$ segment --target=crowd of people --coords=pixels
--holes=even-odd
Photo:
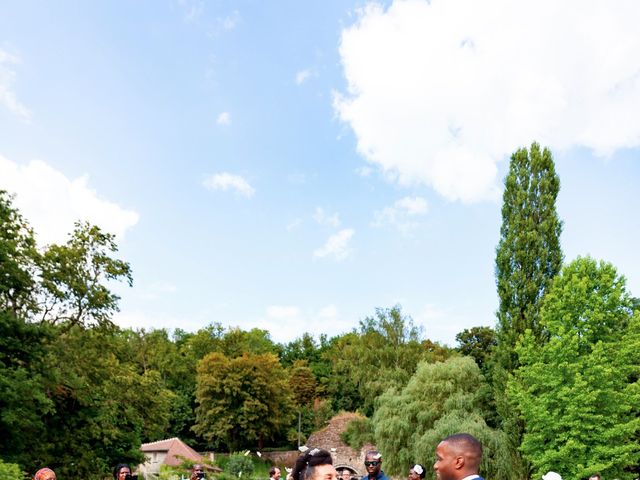
[[[439,443],[435,451],[436,459],[433,468],[437,480],[484,480],[479,474],[483,450],[480,442],[470,434],[461,433],[447,437]],[[306,451],[298,457],[293,468],[287,475],[286,480],[351,480],[352,474],[350,470],[344,468],[340,473],[334,468],[332,455],[325,449],[313,448]],[[364,463],[367,473],[361,480],[389,480],[382,469],[383,458],[380,452],[373,450],[366,453]],[[129,465],[122,463],[116,466],[113,471],[113,480],[136,480],[137,476],[132,475],[132,470]],[[408,480],[424,480],[426,473],[425,468],[422,464],[416,463],[408,469]],[[33,480],[56,480],[55,472],[48,468],[42,468],[35,473]],[[197,464],[192,467],[190,480],[204,480],[206,475],[204,465]],[[274,466],[269,470],[270,480],[280,480],[281,472],[279,468]],[[557,472],[549,472],[542,476],[542,480],[563,480]],[[600,474],[594,473],[588,480],[601,480]]]

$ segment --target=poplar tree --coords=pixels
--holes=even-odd
[[[545,335],[540,327],[538,318],[540,302],[548,288],[551,281],[560,271],[563,258],[560,243],[562,224],[558,217],[555,204],[560,187],[560,181],[556,173],[551,152],[546,148],[541,151],[539,144],[533,143],[529,151],[525,148],[518,149],[511,157],[509,172],[505,180],[500,238],[496,253],[496,279],[499,298],[498,323],[497,327],[498,343],[496,352],[499,365],[510,372],[519,365],[514,348],[520,336],[529,328],[538,339]]]
[[[503,194],[502,219],[499,243],[496,250],[496,279],[499,301],[497,316],[497,342],[490,379],[493,387],[498,421],[511,440],[513,447],[519,448],[524,426],[517,411],[507,398],[506,389],[508,375],[519,366],[515,345],[527,329],[539,341],[544,341],[545,334],[539,323],[539,313],[540,303],[552,280],[560,271],[563,258],[560,243],[562,224],[558,217],[555,205],[560,185],[550,150],[534,142],[529,150],[520,147],[512,156]]]

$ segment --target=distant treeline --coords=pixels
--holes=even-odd
[[[624,279],[612,265],[583,257],[564,264],[559,242],[562,226],[554,207],[560,185],[550,152],[534,144],[513,154],[505,184],[500,241],[496,253],[496,282],[500,299],[496,328],[476,327],[459,332],[455,349],[430,341],[399,305],[370,312],[352,332],[332,337],[307,334],[289,343],[273,343],[268,330],[227,328],[215,322],[198,332],[120,329],[111,320],[120,299],[108,288],[111,281],[133,282],[129,264],[118,258],[114,237],[87,223],[78,223],[67,244],[38,247],[31,229],[6,192],[0,192],[0,471],[10,463],[29,473],[44,465],[54,468],[60,478],[102,478],[115,463],[141,461],[140,443],[178,436],[198,450],[228,451],[295,446],[339,411],[358,411],[365,417],[350,424],[343,438],[355,447],[372,440],[384,454],[385,472],[402,476],[413,463],[432,464],[435,445],[447,435],[465,430],[480,438],[486,450],[481,473],[494,480],[531,478],[553,469],[568,479],[580,479],[598,470],[607,478],[638,478],[640,459],[640,303],[626,291]]]

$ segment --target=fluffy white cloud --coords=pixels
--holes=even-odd
[[[208,177],[204,180],[203,185],[210,190],[221,190],[225,191],[230,190],[234,190],[238,193],[248,198],[252,197],[255,192],[254,188],[241,176],[223,172],[224,173],[215,174]]]
[[[334,96],[334,106],[340,118],[354,129],[359,153],[400,184],[427,184],[448,199],[469,202],[496,197],[496,163],[515,150],[536,140],[555,149],[583,146],[605,155],[620,148],[640,146],[640,124],[637,113],[640,102],[640,37],[637,26],[640,19],[640,3],[631,0],[609,3],[590,0],[531,0],[512,2],[505,0],[396,0],[386,9],[374,3],[359,11],[357,22],[343,30],[339,49],[349,92]]]
[[[329,214],[325,212],[323,208],[317,207],[313,216],[314,220],[321,225],[337,228],[341,224],[338,213]]]
[[[330,236],[326,243],[321,247],[317,249],[313,252],[313,256],[317,258],[332,257],[337,260],[344,260],[351,254],[351,250],[349,246],[351,240],[355,232],[353,229],[344,229]]]
[[[428,211],[428,203],[423,197],[405,197],[396,201],[392,206],[388,206],[374,213],[374,220],[371,226],[380,227],[387,225],[391,225],[397,227],[402,233],[407,234],[417,226],[416,217],[425,215]]]
[[[75,221],[88,221],[99,226],[104,230],[122,238],[127,230],[137,224],[140,216],[134,211],[125,209],[117,204],[99,197],[97,193],[89,187],[87,174],[75,179],[69,179],[61,172],[41,161],[32,161],[27,165],[20,165],[0,156],[0,188],[16,194],[15,204],[35,230],[39,244],[60,243],[67,241],[67,234],[71,232]]]
[[[0,50],[0,105],[2,105],[25,122],[29,122],[31,118],[31,113],[28,108],[19,101],[13,89],[16,74],[12,66],[21,62],[19,58],[1,49]]]
[[[230,125],[231,123],[231,117],[229,112],[221,112],[217,117],[216,121],[218,125]]]

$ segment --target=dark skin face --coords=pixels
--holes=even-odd
[[[314,475],[313,480],[337,480],[338,477],[336,469],[330,463],[325,465],[319,465],[314,468]]]
[[[457,452],[446,442],[441,442],[436,449],[436,461],[433,466],[437,480],[456,480],[463,477],[459,472],[464,464],[463,457],[459,456]]]
[[[418,474],[412,468],[409,470],[408,479],[409,480],[420,480],[420,475]]]
[[[373,478],[377,477],[378,473],[380,472],[382,463],[382,458],[376,458],[372,455],[368,454],[365,459],[365,465],[369,478]],[[370,462],[374,462],[374,464],[366,465]]]
[[[124,480],[126,476],[126,475],[130,475],[131,473],[130,469],[127,467],[123,467],[119,470],[118,475],[118,480]]]

